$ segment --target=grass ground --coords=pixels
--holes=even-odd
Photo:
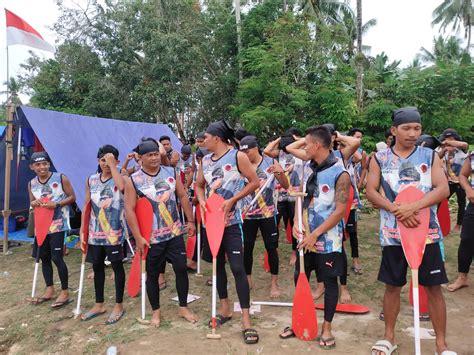
[[[207,353],[228,354],[265,353],[269,354],[315,352],[324,353],[315,342],[303,342],[295,339],[281,340],[277,336],[283,328],[291,323],[291,309],[262,307],[262,312],[253,315],[253,321],[261,336],[259,344],[251,346],[243,344],[240,332],[240,316],[236,313],[233,320],[221,327],[222,340],[206,340],[207,324],[210,314],[211,288],[204,284],[211,272],[211,265],[204,263],[204,277],[200,278],[190,273],[190,293],[203,297],[189,306],[200,316],[200,321],[192,326],[177,317],[177,305],[171,300],[176,294],[171,266],[167,268],[168,288],[161,294],[163,319],[160,329],[151,329],[135,321],[140,313],[140,300],[126,297],[124,302],[127,313],[123,320],[112,326],[104,326],[105,317],[86,322],[75,320],[72,313],[75,303],[60,310],[52,311],[48,304],[33,306],[24,301],[30,292],[34,262],[30,255],[30,245],[25,245],[14,249],[12,255],[0,256],[0,353],[22,354],[41,353],[104,353],[109,345],[115,345],[122,354],[150,353],[203,354]],[[384,288],[376,279],[380,258],[380,249],[377,236],[378,214],[373,210],[372,213],[362,213],[359,224],[360,238],[360,250],[364,271],[360,276],[351,274],[348,281],[354,303],[366,305],[372,310],[369,314],[359,316],[336,314],[333,325],[338,347],[329,354],[368,354],[371,345],[383,335],[383,322],[378,320]],[[451,349],[461,354],[474,354],[474,283],[469,287],[455,293],[444,291],[448,309],[448,341]],[[412,354],[414,347],[413,339],[404,330],[412,325],[412,311],[408,302],[408,288],[404,287],[402,295],[402,307],[397,325],[397,342],[400,347],[400,354]],[[269,300],[269,274],[262,272],[263,244],[259,238],[255,253],[254,278],[256,287],[251,294],[252,300]],[[282,241],[279,248],[280,258],[280,287],[282,291],[281,301],[291,301],[294,288],[292,279],[293,269],[288,263],[291,247]],[[446,240],[446,245],[448,277],[452,280],[456,277],[457,263],[456,259],[459,235],[451,235]],[[72,298],[77,297],[80,262],[80,251],[72,250],[66,261],[69,267]],[[83,301],[84,308],[92,306],[94,298],[92,280],[86,280]],[[109,312],[113,305],[114,292],[113,281],[106,280],[106,297]],[[434,340],[422,340],[423,353],[435,353]],[[229,277],[230,300],[237,301],[233,279]],[[41,292],[42,279],[40,275],[38,292]],[[431,328],[431,323],[422,323],[422,327]],[[322,323],[322,312],[318,311],[318,320]],[[107,276],[111,274],[113,270],[107,269]],[[309,283],[314,286],[314,279]]]

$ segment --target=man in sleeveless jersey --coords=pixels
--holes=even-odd
[[[419,283],[425,287],[428,297],[430,315],[436,335],[436,350],[440,354],[447,349],[446,338],[446,306],[440,285],[447,283],[447,279],[439,243],[443,238],[436,214],[437,205],[449,195],[449,187],[439,157],[433,150],[415,145],[422,131],[421,118],[417,109],[413,107],[405,107],[394,111],[392,118],[391,132],[395,138],[394,146],[376,153],[370,164],[367,188],[367,198],[375,207],[380,209],[381,221],[379,234],[382,248],[382,258],[378,280],[386,284],[383,306],[385,327],[385,336],[372,347],[372,353],[376,355],[388,354],[395,350],[395,326],[400,307],[400,295],[402,287],[406,284],[406,274],[408,265],[400,241],[400,231],[396,224],[401,223],[410,228],[414,228],[420,223],[417,216],[419,209],[430,208],[429,234],[423,258],[419,271]],[[415,186],[426,194],[422,199],[414,203],[398,205],[395,201],[396,195],[408,186]],[[383,189],[383,194],[378,190]]]
[[[125,180],[119,170],[118,163],[119,151],[111,145],[105,145],[99,148],[97,155],[99,166],[99,172],[90,176],[86,182],[84,211],[90,202],[91,208],[88,230],[89,230],[86,261],[92,263],[94,273],[95,305],[81,316],[82,321],[86,321],[106,313],[104,292],[105,276],[105,267],[104,263],[105,257],[111,263],[114,274],[115,292],[115,305],[106,323],[109,325],[118,322],[124,314],[123,299],[125,284],[125,273],[122,260],[124,255],[122,245],[124,240],[126,227],[124,217],[123,194],[125,186]],[[80,233],[82,251],[85,247],[83,231],[84,226],[82,223]]]
[[[192,323],[197,322],[197,317],[187,306],[189,283],[186,265],[186,253],[183,234],[186,230],[190,235],[194,234],[195,230],[191,207],[180,179],[176,177],[176,173],[174,167],[165,167],[160,164],[159,146],[156,141],[149,140],[139,144],[137,151],[142,162],[142,168],[127,179],[125,189],[125,209],[127,222],[135,238],[139,254],[143,253],[146,244],[149,248],[146,260],[146,289],[153,312],[150,324],[155,327],[159,327],[161,320],[159,289],[158,281],[160,270],[165,261],[171,263],[176,276],[176,286],[179,302],[178,315]],[[152,231],[149,244],[141,235],[135,211],[136,203],[138,198],[146,198],[152,205],[154,214]],[[183,227],[179,218],[177,203],[177,198],[181,199],[183,207],[187,220],[186,228]]]
[[[176,167],[178,163],[180,158],[180,154],[172,148],[171,140],[169,136],[164,135],[160,137],[159,141],[162,146],[163,146],[167,156],[169,162],[169,166]]]
[[[49,156],[46,152],[36,152],[32,154],[30,161],[30,168],[35,172],[36,176],[29,182],[28,187],[31,208],[43,207],[54,210],[53,220],[46,238],[41,247],[39,256],[42,262],[42,272],[46,285],[46,289],[43,296],[30,300],[34,304],[39,304],[51,300],[55,294],[53,279],[53,273],[52,262],[56,265],[61,283],[61,292],[51,307],[56,309],[62,307],[70,302],[68,290],[68,269],[66,264],[63,259],[64,233],[70,229],[69,214],[69,207],[75,200],[75,194],[69,179],[64,175],[60,173],[50,171],[51,163]],[[35,238],[32,255],[36,259],[38,251],[38,246]],[[49,199],[49,202],[43,202],[43,198]]]
[[[278,233],[276,221],[276,216],[277,212],[275,207],[274,193],[276,181],[286,190],[289,186],[289,181],[285,176],[282,167],[274,159],[267,156],[262,156],[259,151],[258,142],[255,136],[249,135],[244,137],[240,141],[240,151],[245,153],[249,159],[252,166],[255,170],[259,179],[260,188],[248,195],[242,200],[244,221],[243,225],[244,241],[244,260],[247,277],[249,281],[250,289],[254,286],[252,278],[253,252],[258,230],[260,230],[268,257],[271,276],[270,298],[275,298],[280,296],[280,292],[278,286],[278,277],[279,261],[277,247],[278,249]],[[265,188],[254,203],[250,205],[256,195],[264,186]],[[270,183],[266,185],[269,178],[273,179]]]

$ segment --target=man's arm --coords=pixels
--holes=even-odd
[[[59,204],[61,207],[69,205],[75,202],[76,198],[75,193],[69,179],[64,175],[62,175],[62,179],[63,189],[67,197],[59,202]]]
[[[360,146],[361,143],[359,139],[351,136],[347,136],[343,135],[338,132],[337,131],[336,140],[337,142],[342,143],[339,145],[341,145],[339,149],[343,158],[345,162],[347,162],[351,156],[355,153]]]
[[[283,169],[279,163],[275,160],[273,160],[273,165],[271,170],[279,184],[280,184],[282,188],[287,189],[290,187],[289,179],[284,172]]]
[[[361,167],[362,167],[359,184],[358,186],[359,192],[364,187],[368,171],[368,162],[367,155],[365,151],[362,152]]]
[[[308,249],[312,249],[317,240],[320,236],[328,231],[338,224],[344,217],[346,213],[349,196],[349,193],[351,185],[349,174],[345,172],[341,174],[336,183],[335,192],[335,196],[336,208],[332,214],[318,227],[315,230],[305,237],[299,245],[299,249],[303,248]]]
[[[310,160],[310,158],[307,154],[305,150],[303,148],[305,145],[305,138],[300,138],[286,147],[286,149],[289,153],[298,158],[304,161],[306,161]]]
[[[384,209],[392,213],[393,206],[395,205],[379,192],[380,188],[380,167],[374,155],[370,162],[369,170],[367,178],[366,192],[366,196],[369,201],[375,206],[373,207]]]
[[[187,221],[187,227],[188,235],[191,236],[195,234],[195,229],[194,218],[192,208],[189,199],[182,183],[180,179],[178,179],[180,178],[176,179],[176,193],[179,198],[181,205],[186,217]]]
[[[466,192],[466,196],[472,204],[473,202],[474,204],[474,188],[473,190],[469,181],[469,178],[471,174],[471,164],[470,159],[472,159],[470,155],[465,160],[461,169],[459,176],[459,182],[461,186],[465,191]]]
[[[85,199],[84,204],[81,215],[81,222],[79,234],[81,243],[80,242],[80,247],[83,252],[85,251],[84,239],[83,230],[84,230],[85,218],[86,217],[84,212],[86,209],[86,207],[91,200],[90,197],[90,189],[89,184],[87,179],[86,183],[85,192]]]
[[[124,198],[125,217],[128,225],[135,239],[138,248],[141,253],[143,253],[145,245],[149,245],[146,240],[142,236],[139,227],[137,217],[135,211],[137,199],[137,195],[135,189],[131,180],[131,178],[126,178]]]
[[[205,193],[204,188],[205,190],[205,180],[202,169],[202,163],[198,165],[198,172],[196,177],[196,181],[195,188],[196,198],[201,207],[202,208],[204,213],[205,209]]]
[[[466,142],[454,140],[445,140],[445,141],[441,143],[446,146],[450,146],[461,150],[465,152],[467,152],[467,151],[469,147],[468,143]]]
[[[277,138],[276,140],[272,141],[266,146],[264,150],[264,154],[272,158],[277,158],[279,154],[278,144],[280,143],[281,138]]]
[[[169,163],[172,167],[176,167],[180,159],[179,153],[175,151],[173,151]]]

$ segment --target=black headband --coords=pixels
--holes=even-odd
[[[114,146],[110,145],[105,145],[101,147],[100,147],[97,154],[97,158],[100,159],[105,155],[109,153],[113,154],[116,160],[119,156],[119,153],[117,149]]]
[[[421,125],[421,118],[420,113],[419,113],[417,108],[413,107],[406,107],[395,110],[392,115],[392,126],[396,127],[402,124],[415,123],[420,123]]]
[[[232,140],[234,137],[234,130],[223,120],[215,122],[214,122],[209,125],[206,131],[206,133],[216,136],[220,137],[227,140]]]
[[[143,155],[151,152],[155,152],[159,151],[159,145],[154,141],[144,141],[140,143],[137,148],[137,153],[141,155]]]

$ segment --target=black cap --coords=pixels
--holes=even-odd
[[[37,162],[47,161],[47,162],[51,163],[51,161],[49,155],[44,151],[40,151],[42,152],[36,152],[32,154],[30,159],[30,163],[33,164]]]
[[[181,154],[185,154],[190,155],[192,152],[192,150],[190,145],[183,145],[181,149]]]
[[[418,139],[417,138],[416,145],[419,146],[423,144],[423,146],[431,149],[434,150],[441,145],[441,142],[435,137],[426,134],[422,134]]]
[[[240,141],[240,150],[244,150],[251,149],[257,147],[258,147],[258,142],[256,137],[251,135],[250,135],[243,137]]]
[[[447,129],[445,129],[442,134],[439,138],[442,141],[446,139],[447,138],[453,138],[456,140],[460,141],[461,139],[460,135],[459,135],[455,129],[449,128]]]

